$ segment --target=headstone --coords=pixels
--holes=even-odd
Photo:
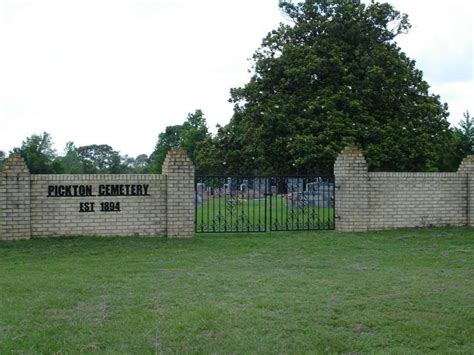
[[[273,185],[271,187],[271,193],[275,195],[277,194],[277,186]]]
[[[306,184],[306,191],[300,192],[295,192],[288,194],[288,201],[287,206],[290,208],[300,207],[329,208],[334,208],[334,185],[333,183],[321,181],[322,182],[315,182]]]
[[[288,193],[303,192],[304,188],[304,179],[302,178],[289,178],[288,177],[287,182]]]
[[[267,184],[267,179],[263,178],[256,178],[254,181],[254,189],[261,193],[265,193],[266,188]]]
[[[204,193],[205,189],[205,184],[203,183],[197,183],[196,186],[197,193],[202,195]]]
[[[306,186],[306,191],[309,192],[314,192],[318,191],[318,184],[320,183],[316,182],[310,182],[312,183],[307,183]]]
[[[227,183],[223,185],[223,188],[224,194],[230,194],[231,190],[230,189],[230,185],[231,184]]]
[[[204,183],[197,183],[196,186],[196,203],[198,207],[202,206],[204,192],[206,188]]]

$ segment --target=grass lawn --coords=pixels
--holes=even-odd
[[[0,353],[74,353],[81,352],[144,353],[179,353],[183,352],[220,353],[302,353],[306,352],[357,353],[404,353],[447,352],[474,353],[474,229],[454,228],[361,233],[314,232],[228,235],[199,235],[193,240],[130,238],[79,238],[0,242]]]
[[[237,196],[232,198],[227,196],[213,197],[204,200],[195,210],[198,232],[237,232],[241,231],[248,232],[259,232],[267,230],[290,230],[334,229],[334,209],[328,206],[328,202],[319,201],[314,193],[312,200],[306,201],[287,201],[287,195],[280,194],[268,199],[247,198]]]

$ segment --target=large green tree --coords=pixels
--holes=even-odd
[[[76,150],[78,156],[83,163],[84,173],[121,173],[120,168],[121,158],[118,152],[117,152],[110,146],[106,144],[94,144],[78,147]]]
[[[23,157],[31,173],[36,174],[61,173],[61,167],[55,163],[56,154],[52,146],[52,139],[49,133],[45,132],[41,134],[34,134],[23,141],[21,146],[15,148],[10,152],[13,154],[18,154]]]
[[[73,142],[67,142],[64,152],[64,155],[57,158],[59,164],[61,164],[63,172],[67,174],[80,174],[84,173],[84,165],[83,161],[79,155],[76,147]]]
[[[198,159],[198,152],[201,146],[210,136],[204,115],[202,111],[198,109],[193,113],[188,114],[184,123],[180,125],[168,126],[165,131],[159,134],[157,143],[154,152],[150,155],[151,165],[151,171],[160,173],[161,171],[162,165],[169,150],[176,147],[181,146],[186,152],[195,165],[198,171],[200,171],[200,163]]]
[[[451,132],[449,128],[447,106],[441,103],[438,96],[429,93],[429,86],[414,63],[396,44],[395,37],[411,28],[407,16],[400,13],[387,3],[371,3],[366,5],[357,0],[308,0],[302,3],[280,1],[280,7],[291,24],[282,24],[267,35],[253,57],[253,76],[245,86],[231,90],[231,100],[235,105],[234,114],[228,126],[221,130],[213,142],[232,171],[240,170],[243,165],[249,171],[267,173],[300,173],[331,172],[336,156],[345,145],[350,143],[362,146],[372,170],[436,170],[440,168],[438,155],[451,140]]]
[[[165,131],[159,134],[157,143],[153,152],[150,156],[151,162],[151,171],[161,173],[162,166],[164,162],[166,156],[169,150],[179,146],[181,141],[181,137],[182,125],[174,125],[172,126],[166,126]]]
[[[149,159],[147,155],[145,154],[139,154],[133,161],[132,166],[135,172],[145,172],[147,167],[149,163]]]

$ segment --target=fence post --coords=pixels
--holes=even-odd
[[[344,149],[338,156],[334,166],[336,194],[335,202],[336,214],[335,229],[338,231],[367,231],[369,221],[368,198],[368,166],[366,161],[360,150],[355,147],[349,146]]]
[[[189,158],[184,150],[180,148],[174,148],[169,151],[163,164],[162,170],[162,174],[166,176],[167,192],[166,196],[167,216],[167,237],[173,237],[189,238],[194,236],[194,176],[195,170],[192,162]]]
[[[468,155],[461,163],[458,169],[458,173],[466,174],[467,190],[467,225],[473,228],[474,224],[474,155]]]
[[[31,239],[31,213],[30,209],[31,201],[30,191],[31,191],[30,173],[23,159],[17,155],[12,155],[6,162],[0,174],[0,240]]]

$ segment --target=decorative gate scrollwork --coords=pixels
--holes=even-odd
[[[195,220],[196,232],[200,233],[251,232],[307,230],[334,229],[335,220],[334,215],[334,178],[317,176],[285,176],[271,177],[251,176],[247,177],[227,176],[197,176],[195,186]]]

